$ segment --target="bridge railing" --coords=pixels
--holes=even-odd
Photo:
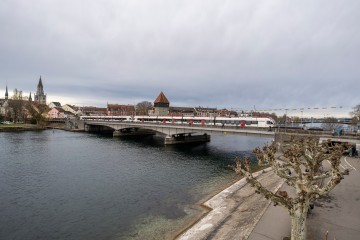
[[[210,124],[210,125],[204,124],[200,124],[178,123],[173,123],[151,122],[139,122],[123,121],[119,121],[93,120],[89,120],[85,121],[85,122],[90,124],[95,122],[99,122],[111,124],[128,124],[142,126],[159,126],[178,127],[195,128],[199,129],[200,128],[220,129],[227,130],[242,130],[263,131],[267,131],[271,132],[276,130],[275,128],[257,127],[253,126],[255,127],[250,126],[242,127],[239,125],[222,125],[224,126]]]

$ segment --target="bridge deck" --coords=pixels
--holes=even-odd
[[[270,131],[263,129],[254,129],[235,127],[223,126],[225,127],[219,126],[207,125],[203,126],[199,125],[194,125],[190,126],[187,124],[169,124],[157,123],[153,124],[145,123],[121,122],[94,121],[86,121],[85,124],[90,125],[106,126],[117,130],[125,128],[138,128],[149,129],[169,135],[179,134],[194,133],[208,133],[208,134],[217,132],[220,133],[224,133],[244,135],[248,135],[268,137],[274,137],[275,132]]]

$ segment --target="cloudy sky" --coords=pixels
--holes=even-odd
[[[348,112],[354,106],[360,103],[359,93],[360,87],[360,0],[304,0],[298,1],[270,0],[95,0],[0,0],[0,94],[3,98],[6,83],[11,94],[14,87],[26,93],[35,92],[40,74],[49,100],[66,104],[105,106],[106,103],[133,104],[144,100],[153,101],[162,90],[174,106],[195,106],[224,107],[236,109],[282,109],[319,108],[342,107],[342,111]],[[324,110],[320,114],[332,114]]]

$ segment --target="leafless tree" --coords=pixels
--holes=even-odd
[[[22,94],[22,91],[15,88],[13,94],[12,98],[8,100],[9,107],[12,114],[12,117],[14,122],[18,122],[21,119],[23,119],[24,107],[24,102]]]
[[[136,104],[136,110],[137,114],[142,115],[146,115],[148,114],[148,110],[152,108],[153,106],[154,105],[150,102],[147,101],[143,101]]]
[[[353,106],[353,111],[351,113],[352,116],[356,117],[359,122],[360,120],[360,104],[356,105],[354,108]]]
[[[343,179],[345,175],[349,174],[349,170],[341,171],[339,165],[344,151],[344,147],[340,145],[331,146],[330,144],[321,144],[313,138],[292,140],[287,144],[281,146],[282,151],[277,151],[275,143],[262,149],[256,148],[254,152],[258,160],[260,165],[269,164],[277,175],[286,180],[287,184],[295,189],[295,194],[290,194],[286,191],[278,191],[276,194],[268,190],[252,175],[249,158],[242,159],[238,158],[235,160],[236,164],[233,168],[237,173],[244,174],[249,183],[256,189],[256,193],[262,194],[276,205],[281,205],[287,209],[291,218],[291,240],[302,240],[306,239],[306,225],[307,215],[310,203],[321,196],[330,192]],[[326,170],[322,170],[324,160],[330,161],[330,167]]]
[[[44,113],[48,112],[49,110],[48,106],[44,104],[40,104],[36,102],[28,102],[26,105],[27,112],[29,113],[32,119],[32,122],[36,123],[37,125],[41,126],[46,124],[46,118],[44,115]]]
[[[278,122],[280,118],[274,113],[264,112],[253,112],[253,116],[265,117],[269,117],[273,119],[277,122]]]
[[[323,123],[321,125],[324,130],[335,130],[339,128],[342,128],[342,124],[340,123],[339,123],[337,119],[333,117],[327,117],[329,118],[324,118]]]

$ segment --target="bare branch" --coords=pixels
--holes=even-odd
[[[269,164],[277,175],[286,180],[287,184],[295,189],[296,197],[290,198],[285,190],[274,193],[268,190],[252,175],[250,167],[250,158],[241,159],[237,157],[235,161],[236,165],[232,167],[236,172],[246,176],[248,182],[255,188],[257,193],[261,194],[272,201],[276,205],[281,205],[288,209],[290,215],[292,220],[292,236],[303,236],[306,229],[304,226],[310,201],[316,200],[319,196],[329,193],[335,186],[341,182],[345,175],[349,174],[349,170],[340,171],[340,165],[342,156],[346,150],[346,147],[329,143],[320,144],[317,139],[309,138],[296,139],[292,138],[289,143],[280,146],[281,152],[277,154],[276,148],[274,143],[269,146],[265,146],[261,149],[257,148],[253,151],[261,165]],[[330,169],[323,172],[323,161],[327,159],[330,163]]]

